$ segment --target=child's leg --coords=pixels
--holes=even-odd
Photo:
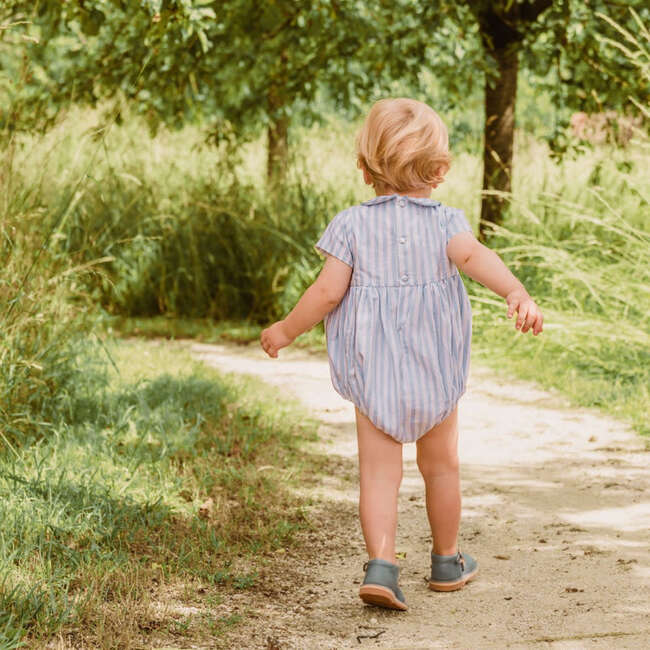
[[[457,536],[460,522],[461,504],[459,469],[457,446],[458,440],[457,417],[457,407],[448,417],[425,434],[417,442],[417,463],[425,482],[427,511],[433,537],[434,553],[440,555],[451,555],[457,552]]]
[[[361,523],[369,559],[379,558],[395,564],[395,540],[397,524],[397,506],[398,492],[402,477],[402,444],[374,426],[370,420],[355,407],[358,439],[360,480],[360,495],[359,508]]]

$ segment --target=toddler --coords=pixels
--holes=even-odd
[[[355,405],[360,475],[360,519],[369,559],[359,595],[364,602],[400,610],[408,609],[399,585],[395,551],[398,493],[402,475],[402,444],[416,441],[418,466],[425,482],[427,512],[433,539],[429,587],[439,592],[460,589],[477,574],[477,562],[457,547],[461,505],[457,442],[457,403],[466,388],[470,357],[471,311],[469,300],[458,269],[506,299],[508,319],[517,311],[516,329],[536,335],[542,331],[543,315],[524,287],[495,253],[477,241],[463,212],[430,198],[431,191],[441,183],[450,165],[447,130],[436,112],[424,103],[406,98],[382,99],[373,106],[357,138],[358,165],[366,183],[374,186],[375,198],[343,210],[332,219],[314,248],[326,257],[322,271],[287,317],[261,332],[261,346],[271,357],[324,318],[332,384],[337,392]]]

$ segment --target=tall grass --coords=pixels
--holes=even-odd
[[[11,449],[15,454],[15,447],[43,435],[57,416],[59,390],[78,381],[76,359],[83,345],[82,334],[87,331],[90,320],[85,312],[88,303],[80,286],[77,272],[66,259],[53,254],[49,247],[51,237],[42,223],[48,218],[57,218],[57,211],[64,209],[67,197],[61,196],[47,208],[31,187],[19,183],[15,169],[15,148],[12,143],[0,156],[0,449]]]
[[[495,320],[494,302],[481,288],[472,288],[479,317],[474,320],[490,345],[479,346],[483,360],[560,389],[576,403],[602,407],[629,420],[641,433],[650,434],[650,232],[650,182],[647,172],[650,155],[650,140],[645,129],[638,128],[630,147],[623,150],[608,148],[587,152],[544,173],[544,185],[539,192],[516,191],[508,198],[512,205],[506,226],[494,229],[494,245],[544,305],[547,315],[546,331],[542,345],[505,333]],[[650,33],[635,12],[630,10],[638,26],[638,36],[622,28],[603,15],[599,16],[620,32],[620,41],[599,37],[606,44],[621,51],[638,70],[640,78],[650,83]],[[629,101],[648,119],[650,110],[631,96]]]
[[[84,287],[109,313],[148,316],[166,314],[180,316],[247,319],[261,322],[280,312],[313,275],[317,255],[309,247],[327,223],[328,216],[352,199],[341,193],[319,192],[295,180],[278,192],[270,193],[243,173],[233,173],[233,157],[203,145],[200,134],[190,127],[184,135],[163,133],[153,140],[144,135],[137,119],[122,127],[113,127],[103,143],[103,153],[94,161],[88,180],[79,190],[54,232],[53,254],[80,266],[95,264],[84,277]],[[94,120],[101,119],[96,111],[76,114],[41,141],[25,138],[20,156],[22,172],[15,172],[14,183],[34,189],[48,214],[55,214],[48,207],[70,192],[70,187],[96,148]],[[51,228],[47,215],[42,224],[43,232]]]
[[[322,265],[312,246],[328,221],[340,208],[370,197],[354,162],[353,141],[354,126],[331,119],[325,126],[294,131],[293,151],[297,153],[286,189],[271,194],[256,180],[264,176],[263,143],[252,143],[235,158],[203,145],[200,133],[190,127],[182,134],[162,132],[151,140],[133,119],[111,130],[92,169],[91,178],[76,196],[56,232],[52,255],[78,267],[103,259],[83,276],[83,289],[110,313],[123,316],[209,317],[219,320],[242,320],[261,325],[286,314]],[[648,404],[648,236],[650,183],[645,172],[650,154],[641,135],[626,148],[586,148],[558,162],[543,144],[520,132],[517,139],[514,185],[508,217],[490,243],[521,278],[547,314],[545,333],[534,341],[519,336],[506,325],[501,301],[468,280],[475,316],[475,357],[489,363],[506,356],[510,370],[571,392],[578,403],[606,406],[630,418],[642,432],[649,428],[637,403]],[[17,154],[21,176],[13,179],[16,186],[30,189],[45,214],[55,214],[50,207],[66,193],[91,155],[96,112],[77,112],[41,141],[27,139]],[[436,198],[464,209],[476,227],[480,203],[480,160],[474,155],[458,153],[448,177],[435,194]],[[39,222],[26,222],[26,232],[39,231]]]
[[[600,161],[592,171],[607,174],[606,184],[585,186],[581,203],[569,198],[574,188],[567,187],[565,194],[547,193],[521,203],[513,199],[508,226],[495,228],[492,245],[538,301],[545,312],[545,331],[541,337],[531,340],[503,326],[503,303],[477,284],[471,283],[477,356],[490,364],[561,390],[575,402],[590,406],[601,406],[631,421],[640,432],[650,433],[648,410],[650,406],[650,270],[647,261],[650,257],[650,211],[646,198],[648,188],[635,183],[628,168],[619,169],[612,161]],[[646,164],[641,156],[639,165]]]

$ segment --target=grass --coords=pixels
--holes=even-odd
[[[259,322],[278,312],[313,275],[318,256],[309,244],[327,223],[327,216],[342,207],[348,198],[342,193],[320,192],[294,181],[278,193],[270,193],[238,165],[230,150],[222,151],[203,144],[200,133],[190,126],[183,134],[160,133],[156,139],[148,138],[135,116],[122,126],[104,126],[100,112],[75,111],[45,138],[22,136],[16,144],[6,172],[9,210],[15,212],[26,194],[31,208],[43,216],[19,227],[41,239],[52,231],[48,249],[53,257],[85,270],[78,278],[91,298],[112,314],[134,316],[174,315],[180,317],[209,317],[222,320],[243,319]],[[63,210],[57,209],[63,197],[73,197]]]
[[[84,385],[68,394],[55,427],[43,438],[12,453],[5,449],[0,461],[0,647],[45,647],[54,634],[78,646],[112,648],[179,638],[208,642],[218,638],[240,620],[212,615],[213,606],[230,590],[255,589],[258,570],[273,551],[296,544],[296,534],[310,525],[301,502],[290,489],[318,467],[319,459],[305,452],[301,440],[314,440],[315,423],[296,406],[281,399],[261,382],[221,375],[194,361],[179,346],[139,340],[108,344],[113,363],[87,362]],[[178,612],[191,605],[201,614],[179,619]]]
[[[258,341],[264,326],[246,321],[213,321],[209,319],[195,319],[173,318],[160,316],[151,318],[117,317],[109,321],[108,331],[122,337],[138,337],[146,339],[152,339],[163,338],[173,340],[191,339],[207,343],[235,343],[243,345]],[[296,338],[292,345],[314,351],[326,351],[323,323],[321,323]]]

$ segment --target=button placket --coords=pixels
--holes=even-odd
[[[406,285],[409,281],[407,248],[405,245],[407,240],[405,236],[401,235],[398,239],[400,245],[398,248],[398,267],[399,281],[401,285]],[[405,217],[405,213],[400,211],[397,218],[398,230],[402,230],[403,233],[407,220]],[[402,207],[406,204],[406,200],[402,198],[398,200],[398,204]]]

